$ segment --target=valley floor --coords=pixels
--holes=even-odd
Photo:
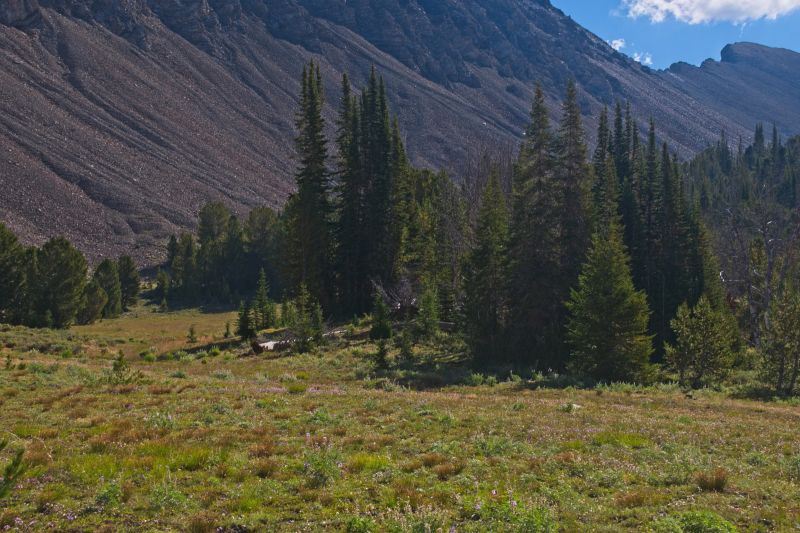
[[[667,524],[663,518],[693,510],[712,511],[745,531],[793,531],[800,528],[800,405],[736,400],[707,391],[688,398],[673,387],[641,389],[621,386],[590,390],[548,390],[514,377],[498,384],[464,385],[482,381],[445,356],[448,346],[419,347],[416,367],[379,372],[371,361],[376,347],[365,341],[339,341],[318,354],[243,356],[249,349],[224,341],[225,322],[235,323],[235,313],[202,314],[194,311],[159,314],[143,308],[118,320],[59,333],[0,327],[0,437],[11,445],[0,457],[0,469],[10,460],[12,448],[25,447],[28,471],[8,497],[0,502],[0,531],[595,531],[644,531]],[[112,369],[113,357],[121,349],[128,364]],[[190,346],[185,335],[193,324],[199,340]]]

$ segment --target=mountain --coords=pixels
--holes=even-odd
[[[745,45],[726,48],[721,63],[709,62],[698,68],[678,64],[665,73],[651,70],[618,53],[545,0],[3,0],[0,15],[0,218],[27,241],[37,243],[54,234],[65,234],[93,259],[129,251],[144,264],[153,264],[163,256],[163,242],[169,234],[192,227],[200,204],[219,198],[242,214],[254,205],[280,205],[292,189],[293,121],[301,67],[310,57],[320,61],[328,93],[327,119],[334,123],[340,73],[348,71],[356,84],[363,84],[373,64],[384,74],[414,163],[457,172],[481,146],[516,145],[526,122],[534,82],[542,82],[555,115],[567,80],[576,79],[589,131],[600,107],[629,99],[641,120],[653,116],[676,151],[689,156],[726,131],[730,138],[748,135],[757,120],[776,120],[784,133],[798,133],[797,53]]]
[[[787,136],[800,133],[800,59],[800,54],[791,50],[773,48],[751,43],[737,43],[725,47],[721,54],[721,61],[707,60],[699,67],[681,63],[672,65],[662,76],[676,88],[695,99],[706,108],[725,115],[732,122],[746,126],[764,121],[777,126],[780,132]]]

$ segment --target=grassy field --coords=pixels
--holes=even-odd
[[[120,319],[59,333],[0,327],[0,437],[11,445],[0,457],[1,469],[16,448],[25,447],[28,470],[11,495],[0,502],[0,531],[457,531],[605,531],[707,532],[732,531],[726,521],[743,531],[795,531],[800,529],[800,405],[736,400],[715,392],[700,392],[690,399],[672,386],[642,389],[626,385],[588,390],[543,388],[537,382],[511,375],[498,380],[472,374],[456,360],[457,347],[447,340],[418,348],[414,362],[380,371],[372,363],[376,347],[365,341],[336,341],[318,354],[251,357],[246,347],[214,348],[236,313],[203,314],[194,310],[162,314],[143,308]],[[189,345],[186,334],[193,324],[199,341]],[[111,366],[120,350],[127,364]]]

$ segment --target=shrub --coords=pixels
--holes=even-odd
[[[25,471],[26,468],[23,462],[23,458],[24,450],[19,449],[15,454],[11,462],[3,469],[3,474],[0,478],[0,500],[9,494]],[[0,443],[0,453],[7,447],[7,442],[3,440]]]
[[[212,533],[217,530],[217,522],[216,515],[211,512],[203,512],[190,517],[187,529],[189,533]]]
[[[478,373],[472,373],[465,379],[464,383],[469,386],[480,386],[484,384],[487,378],[482,374]]]
[[[170,478],[166,478],[153,489],[150,495],[150,508],[156,511],[161,511],[166,509],[175,510],[184,507],[188,501],[186,496],[177,489]]]
[[[374,521],[365,517],[352,517],[347,523],[345,527],[345,533],[372,533],[378,531],[378,528]]]
[[[272,459],[260,459],[255,462],[253,466],[253,471],[256,476],[263,479],[272,478],[279,468],[278,462]]]
[[[714,309],[704,295],[693,309],[684,303],[678,310],[676,318],[672,320],[671,326],[677,337],[675,346],[666,346],[666,361],[679,372],[681,384],[697,388],[707,385],[717,385],[726,377],[733,363],[733,352],[732,347],[734,339],[727,319],[722,313]]]
[[[447,462],[434,466],[431,470],[441,481],[445,481],[461,473],[464,468],[464,464],[459,461],[455,462]]]
[[[370,339],[375,340],[382,340],[392,338],[392,327],[389,316],[389,310],[388,306],[381,295],[376,291],[374,302],[373,319],[373,323],[370,332]]]
[[[306,485],[310,488],[320,488],[325,486],[334,479],[338,478],[340,472],[338,462],[338,456],[334,451],[329,448],[319,448],[305,453],[303,471],[306,478]]]
[[[796,481],[800,481],[800,455],[796,455],[788,460],[786,467],[787,473],[789,478]]]
[[[700,489],[707,492],[724,492],[725,489],[728,483],[728,472],[720,467],[709,472],[700,472],[695,475],[695,481]]]
[[[515,530],[519,533],[556,533],[558,530],[558,524],[545,509],[535,508],[534,509],[520,512],[520,516],[517,520]]]
[[[356,472],[360,472],[365,471],[371,473],[386,469],[389,466],[390,462],[388,458],[384,456],[374,455],[363,453],[357,453],[348,460],[347,466],[349,471]]]
[[[713,512],[707,511],[691,511],[661,519],[654,524],[650,530],[654,533],[737,533],[737,529],[734,525]]]
[[[299,382],[294,382],[288,384],[286,388],[289,394],[297,395],[304,394],[307,390],[307,384]]]
[[[124,355],[121,351],[113,362],[111,370],[106,372],[105,379],[108,384],[113,385],[126,385],[138,383],[142,378],[142,374],[138,371],[131,369],[125,359]]]
[[[119,505],[123,499],[123,492],[118,482],[112,481],[103,485],[98,492],[95,499],[98,504],[111,507]]]

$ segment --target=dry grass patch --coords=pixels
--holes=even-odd
[[[717,468],[707,472],[699,472],[694,475],[694,479],[698,487],[705,492],[724,492],[729,482],[729,474],[724,468]]]

